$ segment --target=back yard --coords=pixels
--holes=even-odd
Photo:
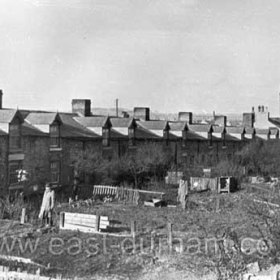
[[[264,203],[260,203],[253,200],[269,201],[276,204],[279,196],[276,189],[272,195],[271,191],[253,190],[248,184],[242,186],[241,190],[228,194],[218,194],[211,192],[194,193],[189,196],[186,211],[179,206],[175,207],[149,207],[142,204],[136,205],[114,200],[105,203],[97,198],[72,204],[64,203],[57,203],[55,211],[55,227],[51,229],[40,229],[40,225],[36,219],[36,211],[29,205],[25,205],[29,219],[28,223],[22,225],[10,219],[2,219],[0,230],[0,265],[7,265],[11,267],[23,266],[25,270],[34,271],[40,266],[42,275],[52,276],[59,273],[65,277],[78,278],[107,279],[174,279],[174,275],[179,279],[223,279],[232,279],[241,273],[245,273],[247,264],[258,261],[260,268],[265,269],[272,265],[277,264],[279,243],[277,238],[280,231],[277,226],[279,221],[279,211],[277,207]],[[60,212],[73,212],[107,216],[116,223],[114,236],[104,233],[86,233],[59,229],[59,216]],[[21,262],[4,259],[4,255],[28,258],[36,264],[22,264]],[[167,199],[174,202],[177,194],[177,188],[170,188],[167,194]],[[134,239],[130,234],[131,221],[136,221],[136,235]],[[172,248],[168,242],[168,226],[172,223]],[[20,221],[20,211],[13,216],[14,220]],[[268,185],[261,186],[267,190]]]

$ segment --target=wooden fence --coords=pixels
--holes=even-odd
[[[3,266],[0,266],[0,280],[17,280],[21,279],[22,280],[70,280],[70,278],[62,278],[62,276],[60,275],[58,275],[55,277],[44,276],[40,275],[40,269],[37,270],[35,275],[27,272],[28,271],[21,271],[19,267],[17,270],[18,271],[12,271],[8,268],[10,267]]]
[[[129,202],[134,204],[138,204],[140,198],[139,194],[148,194],[159,197],[161,200],[165,194],[164,192],[151,191],[145,190],[134,189],[121,187],[113,186],[95,185],[93,188],[93,195],[115,195],[116,198],[123,201]]]

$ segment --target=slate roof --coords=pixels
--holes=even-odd
[[[62,124],[60,128],[61,130],[61,137],[70,138],[72,137],[77,138],[101,138],[101,136],[93,132],[85,127],[75,120],[76,119],[75,114],[59,113],[59,116],[62,122]]]
[[[213,132],[214,133],[221,133],[221,134],[225,132],[226,132],[226,130],[224,126],[220,126],[214,125],[212,126]]]
[[[189,140],[197,140],[195,141],[199,140],[203,140],[203,141],[207,140],[206,138],[198,134],[193,131],[187,131],[186,134],[186,139]]]
[[[273,118],[269,118],[269,122],[270,122],[274,125],[278,127],[280,127],[280,118],[278,117],[279,118],[275,117]]]
[[[212,125],[208,124],[189,124],[188,127],[190,131],[199,132],[211,132],[212,128]]]
[[[135,138],[138,139],[154,139],[154,140],[158,139],[162,139],[163,138],[154,133],[150,131],[149,130],[142,127],[136,127],[135,132]]]
[[[13,119],[17,111],[18,110],[12,109],[1,109],[0,112],[0,123],[10,123]]]
[[[245,128],[241,126],[240,127],[236,127],[237,126],[233,127],[226,127],[226,133],[231,134],[241,134],[245,132]]]
[[[56,117],[57,113],[51,112],[44,113],[40,112],[41,113],[34,112],[29,113],[25,119],[25,120],[31,124],[38,125],[45,124],[49,125],[53,123]]]
[[[173,131],[182,131],[188,128],[187,122],[182,122],[184,121],[179,122],[179,121],[177,122],[169,122],[170,131],[172,132]]]
[[[106,116],[91,116],[89,117],[74,117],[74,121],[75,120],[85,127],[101,127],[105,126],[107,121],[109,121],[109,118]]]
[[[124,118],[110,117],[110,121],[112,125],[113,129],[115,127],[120,127],[129,128],[132,124],[134,120],[135,119],[131,117],[129,118]]]
[[[0,130],[0,136],[5,136],[6,135],[7,137],[8,133],[1,129]]]
[[[225,136],[225,141],[232,141],[239,142],[242,140],[238,138],[233,136],[233,135],[226,133]]]
[[[255,130],[257,135],[258,134],[264,134],[268,135],[270,133],[270,129],[263,129],[257,128]]]
[[[25,121],[22,125],[22,135],[35,136],[48,136],[48,133],[46,133],[35,127],[29,123]]]
[[[248,134],[254,134],[255,132],[255,128],[249,127],[245,127],[245,133]]]
[[[159,120],[152,120],[150,121],[137,121],[136,123],[144,128],[148,129],[149,130],[158,130],[162,131],[165,130],[168,125],[168,123],[167,121]]]
[[[49,111],[37,110],[30,110],[22,109],[18,109],[18,110],[24,119],[30,114],[33,113],[56,113],[54,112]]]

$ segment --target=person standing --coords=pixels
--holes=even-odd
[[[180,179],[178,191],[178,194],[177,201],[179,201],[183,209],[186,209],[187,200],[189,191],[188,185],[188,181],[186,180],[185,180]]]
[[[54,190],[51,189],[51,185],[50,183],[46,183],[45,188],[45,190],[43,198],[39,215],[39,219],[43,220],[42,221],[42,225],[51,226],[52,226],[52,217],[54,205],[55,196],[54,195]]]

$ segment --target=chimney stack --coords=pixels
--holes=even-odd
[[[72,113],[76,113],[80,115],[81,116],[90,116],[91,114],[91,100],[87,99],[73,99],[72,102]]]
[[[179,112],[178,116],[178,120],[181,121],[185,121],[189,123],[190,124],[192,124],[193,120],[193,116],[192,112]]]
[[[248,127],[252,127],[250,128],[254,127],[255,117],[255,116],[254,112],[250,113],[243,113],[243,126]]]
[[[134,110],[134,116],[136,119],[140,119],[145,121],[149,121],[150,119],[150,108],[146,107],[135,107]]]
[[[214,118],[214,123],[215,125],[224,126],[224,127],[227,126],[227,116],[221,115],[215,115]]]

